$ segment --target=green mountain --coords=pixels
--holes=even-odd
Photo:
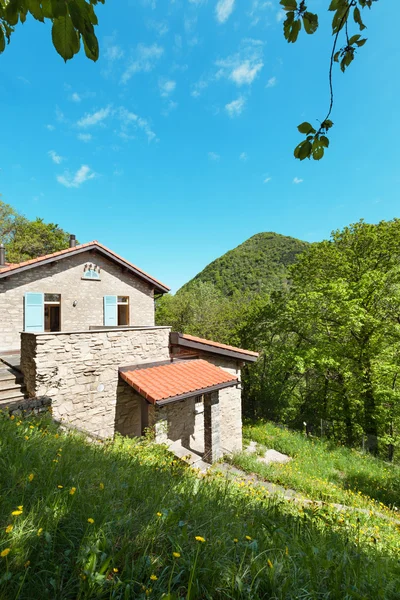
[[[208,265],[191,280],[184,285],[181,290],[187,289],[194,281],[211,282],[226,295],[230,296],[236,291],[250,291],[257,292],[281,289],[287,282],[287,267],[296,261],[296,256],[308,247],[308,243],[294,238],[271,232],[263,232],[253,236],[235,248],[229,251]]]

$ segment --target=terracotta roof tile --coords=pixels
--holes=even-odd
[[[211,387],[230,383],[234,385],[238,382],[238,378],[224,370],[202,359],[184,361],[120,372],[121,377],[139,393],[150,402],[154,403],[186,394],[195,393]]]
[[[236,347],[201,338],[187,334],[179,334],[181,338],[191,341],[196,342],[214,347],[233,351],[251,356],[258,357],[260,353]]]

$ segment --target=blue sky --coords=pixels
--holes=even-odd
[[[328,237],[331,231],[362,218],[372,222],[399,216],[400,159],[399,78],[400,51],[394,0],[376,3],[371,11],[364,10],[368,40],[344,76],[336,67],[334,75],[336,99],[330,148],[322,162],[295,161],[292,148],[302,139],[295,127],[301,122],[324,118],[329,99],[327,75],[332,40],[329,29],[330,15],[321,14],[319,31],[313,36],[301,35],[297,45],[287,44],[282,35],[282,14],[277,1],[247,0],[128,0],[122,4],[109,1],[97,7],[101,56],[97,63],[87,60],[82,52],[66,65],[52,47],[49,27],[30,19],[18,26],[0,61],[0,92],[2,141],[0,181],[1,198],[32,218],[40,216],[76,234],[81,243],[95,238],[176,289],[212,260],[260,231],[273,231],[313,242]],[[326,1],[314,0],[309,10],[326,11]]]

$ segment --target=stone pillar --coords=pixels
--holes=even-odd
[[[166,406],[161,408],[151,405],[148,411],[148,421],[149,427],[153,428],[156,443],[167,443],[168,439],[168,418]]]
[[[214,462],[219,459],[221,455],[220,446],[220,416],[219,393],[217,391],[204,395],[204,461],[212,464]]]

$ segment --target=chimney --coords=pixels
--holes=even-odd
[[[6,265],[5,258],[5,248],[3,243],[1,243],[0,246],[0,268],[4,267]]]
[[[69,243],[69,247],[72,248],[76,247],[76,236],[72,234],[70,236]]]

